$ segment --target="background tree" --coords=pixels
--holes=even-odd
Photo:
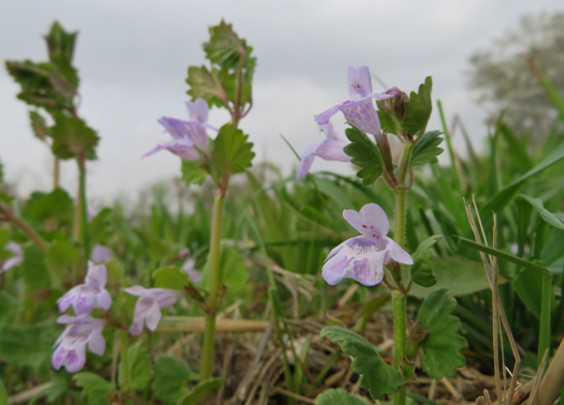
[[[543,140],[557,122],[558,114],[549,99],[535,72],[531,67],[531,63],[544,73],[557,89],[564,93],[564,12],[555,14],[543,14],[524,17],[517,28],[494,40],[490,49],[474,53],[470,58],[469,87],[477,92],[477,102],[491,112],[491,120],[502,110],[506,108],[505,121],[518,135],[530,134],[533,140]]]

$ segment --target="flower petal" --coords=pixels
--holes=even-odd
[[[148,329],[152,331],[154,331],[156,328],[161,318],[161,311],[156,300],[154,300],[152,305],[148,309],[145,314],[145,323]]]
[[[320,125],[328,124],[330,119],[339,109],[341,105],[342,104],[338,104],[334,106],[319,114],[314,116],[317,123]]]
[[[91,334],[90,335],[88,342],[88,347],[90,351],[98,355],[103,355],[105,351],[105,341],[100,331],[98,330],[93,330]]]
[[[362,131],[376,135],[381,133],[381,127],[377,112],[370,97],[359,101],[351,101],[341,104],[340,109],[348,120],[349,122]]]
[[[386,213],[378,204],[370,203],[365,205],[360,209],[359,213],[362,220],[363,224],[367,225],[367,231],[368,235],[373,236],[374,231],[379,235],[383,237],[386,236],[389,231],[389,222]]]
[[[88,270],[87,275],[85,279],[85,285],[94,285],[98,287],[102,288],[106,285],[107,279],[107,272],[106,268],[103,264],[97,265],[90,261],[88,263]]]
[[[207,102],[203,98],[199,98],[194,101],[195,102],[187,101],[186,104],[189,114],[191,120],[204,124],[208,121],[208,111],[209,111]]]
[[[390,238],[386,238],[387,240],[387,248],[390,258],[397,262],[408,265],[412,265],[413,261],[412,256],[408,253],[398,244]]]
[[[354,98],[370,95],[372,91],[371,79],[369,69],[367,66],[361,66],[356,68],[349,65],[348,71],[348,75],[349,95]]]
[[[301,157],[300,163],[297,170],[297,178],[298,180],[308,174],[314,159],[315,153],[322,142],[317,142],[311,145],[310,145]]]
[[[351,157],[344,152],[344,147],[349,143],[341,138],[336,140],[325,140],[319,145],[315,154],[325,160],[336,161],[340,161],[347,162],[351,160]]]

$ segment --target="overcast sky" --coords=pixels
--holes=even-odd
[[[139,157],[168,137],[156,121],[161,115],[186,119],[186,67],[205,63],[201,44],[208,39],[207,26],[217,24],[223,17],[251,45],[258,60],[253,90],[254,109],[240,124],[256,144],[257,160],[267,159],[282,166],[287,174],[298,162],[279,135],[284,135],[300,154],[311,143],[322,138],[312,117],[347,96],[346,70],[349,65],[365,65],[389,87],[396,86],[406,91],[414,90],[427,75],[433,75],[434,84],[433,97],[443,102],[449,121],[456,114],[460,115],[478,148],[486,131],[483,121],[485,115],[474,103],[466,88],[468,60],[472,52],[487,48],[492,40],[518,25],[520,18],[528,14],[564,10],[561,0],[395,0],[301,0],[268,1],[252,0],[0,0],[0,57],[4,60],[45,60],[47,56],[43,37],[56,19],[69,31],[79,31],[74,63],[79,68],[81,101],[79,113],[101,136],[97,162],[89,163],[89,196],[109,202],[119,195],[135,196],[138,191],[159,180],[165,180],[179,174],[179,159],[165,151],[144,160]],[[26,105],[14,97],[19,89],[3,67],[0,71],[0,160],[4,166],[6,180],[15,184],[19,194],[24,195],[35,189],[50,189],[51,156],[44,144],[34,139],[29,126]],[[62,184],[74,195],[76,178],[75,164],[67,163],[62,168]],[[219,128],[228,118],[216,110],[211,114],[210,123]],[[330,167],[315,161],[313,171],[328,167],[346,173],[345,165],[333,163]],[[429,129],[440,129],[435,111]],[[341,116],[333,118],[339,131],[343,129]],[[385,90],[377,81],[373,81],[374,91]]]

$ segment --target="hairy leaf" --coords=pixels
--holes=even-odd
[[[28,290],[33,291],[50,286],[52,281],[45,261],[45,255],[36,245],[28,244],[23,248],[23,260],[21,264],[21,270]]]
[[[373,398],[377,399],[387,394],[393,394],[397,389],[403,385],[401,373],[384,362],[379,355],[380,350],[373,346],[365,339],[359,335],[353,332],[343,328],[334,326],[329,326],[322,329],[321,333],[321,337],[327,336],[334,342],[342,342],[342,347],[343,351],[353,357],[352,368],[354,371],[362,375],[360,386],[365,389],[369,390]]]
[[[366,405],[366,402],[351,394],[350,394],[340,387],[339,389],[330,389],[317,396],[314,403],[316,405]]]
[[[191,391],[180,400],[178,402],[179,405],[194,405],[202,402],[206,398],[207,393],[219,390],[224,382],[224,378],[211,378],[197,384]]]
[[[51,135],[53,139],[52,151],[58,157],[62,159],[67,159],[77,157],[80,153],[84,153],[86,157],[92,160],[95,159],[95,148],[98,143],[99,138],[95,131],[89,127],[82,119],[75,117],[58,114],[55,120],[55,124],[51,129]]]
[[[193,99],[202,98],[207,101],[208,105],[215,105],[219,107],[223,107],[227,101],[227,95],[222,85],[223,77],[220,76],[220,71],[214,68],[210,70],[204,66],[199,67],[193,66],[188,67],[188,76],[186,81],[190,88],[187,92]]]
[[[131,378],[132,388],[138,391],[142,391],[147,388],[152,378],[152,366],[148,355],[145,349],[143,349],[140,343],[137,343],[128,348],[129,374]],[[123,372],[120,372],[120,382],[122,377]]]
[[[248,141],[248,136],[231,124],[227,124],[221,127],[217,136],[213,143],[213,149],[211,155],[211,169],[217,182],[221,182],[221,180],[234,174],[239,173],[252,166],[252,160],[255,155],[252,149],[253,144]]]
[[[376,144],[363,132],[356,128],[349,128],[344,132],[351,143],[344,148],[344,152],[352,158],[351,162],[360,167],[362,169],[357,172],[357,176],[362,179],[363,185],[370,185],[374,183],[382,173],[381,156]]]
[[[23,210],[23,216],[28,220],[40,222],[50,220],[54,220],[60,225],[68,225],[72,224],[73,218],[74,202],[67,192],[61,188],[57,188],[48,194],[41,192],[33,192]]]
[[[191,285],[189,275],[177,267],[164,267],[157,270],[153,273],[153,277],[155,280],[155,286],[159,288],[171,289],[176,290],[181,290],[186,287]]]
[[[188,366],[183,360],[170,356],[162,355],[157,358],[154,366],[155,376],[153,386],[155,397],[162,400],[168,404],[176,403],[189,392],[186,383],[190,380],[197,377],[192,372]]]
[[[418,139],[413,148],[411,159],[411,166],[423,165],[427,163],[437,163],[438,161],[437,157],[444,151],[439,146],[443,140],[440,131],[431,131],[426,133]]]
[[[410,269],[413,280],[415,283],[424,287],[429,287],[435,284],[437,280],[433,273],[434,256],[432,250],[433,246],[440,237],[441,236],[431,236],[431,237],[420,243],[416,251],[412,256],[414,263]]]
[[[33,132],[36,137],[42,141],[46,141],[47,136],[49,136],[49,128],[43,116],[35,111],[29,111],[31,125]]]
[[[109,394],[113,389],[113,385],[108,381],[94,373],[86,372],[82,372],[75,374],[73,378],[78,386],[82,388],[82,394],[88,398],[88,405],[106,405],[110,404]]]
[[[432,92],[432,79],[429,75],[419,87],[418,92],[411,92],[409,99],[409,102],[404,103],[405,113],[402,125],[403,133],[415,135],[421,130],[425,128],[430,117],[432,109],[431,90]]]
[[[181,165],[182,179],[186,185],[196,184],[201,185],[206,179],[208,174],[206,170],[202,168],[200,161],[196,161],[181,159]]]
[[[439,379],[443,377],[452,377],[457,368],[465,366],[466,363],[464,358],[458,351],[467,345],[465,339],[457,333],[461,326],[461,322],[459,318],[451,314],[456,306],[455,300],[448,295],[449,293],[447,289],[442,289],[431,292],[423,302],[416,320],[421,321],[424,330],[428,332],[421,344],[423,351],[423,359],[422,363],[423,369],[431,378]]]

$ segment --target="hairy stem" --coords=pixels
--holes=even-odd
[[[210,270],[208,307],[205,319],[205,326],[203,346],[200,375],[200,381],[203,381],[211,377],[213,362],[215,336],[216,316],[219,308],[219,301],[218,292],[220,280],[220,247],[224,199],[224,192],[218,188],[215,195],[213,211],[211,236],[209,256]]]

